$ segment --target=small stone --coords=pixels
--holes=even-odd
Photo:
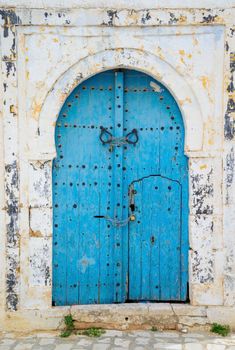
[[[198,343],[198,339],[196,338],[186,337],[182,338],[185,339],[185,343]]]
[[[225,345],[212,344],[208,344],[207,346],[207,350],[225,350]]]
[[[150,338],[152,333],[153,332],[147,331],[149,332],[145,331],[132,331],[134,332],[130,332],[129,335],[132,336],[137,337],[135,338],[140,337],[145,337]]]
[[[57,332],[39,332],[36,336],[36,337],[41,338],[54,338],[58,336],[60,334]]]
[[[205,335],[201,334],[191,332],[186,335],[183,335],[184,338],[190,338],[188,337],[194,338],[201,339],[199,338],[204,338],[204,336]]]
[[[183,349],[188,350],[203,350],[203,346],[200,344],[191,343],[187,343],[186,345],[185,343],[185,348]]]
[[[32,349],[33,350],[53,350],[55,349],[55,345],[53,344],[49,344],[51,345],[44,345],[46,346],[38,345],[34,345]]]
[[[122,337],[123,333],[122,331],[110,330],[106,330],[106,331],[105,335],[109,337]]]
[[[182,350],[182,345],[180,344],[164,343],[166,344],[161,344],[159,347],[159,344],[156,344],[154,345],[154,349],[160,349],[164,350],[162,349],[173,350]]]
[[[147,345],[149,342],[149,338],[139,338],[139,337],[135,339],[135,343],[138,344],[139,344],[142,345],[140,344]]]
[[[88,346],[92,344],[94,342],[90,339],[82,338],[78,340],[77,345],[78,346]]]
[[[55,350],[70,350],[72,348],[73,344],[69,343],[71,344],[68,343],[66,344],[60,344],[56,345]]]
[[[154,333],[155,338],[156,337],[169,338],[178,338],[179,336],[179,334],[175,332],[169,333],[171,332],[158,332]]]
[[[31,350],[34,344],[30,343],[20,343],[22,344],[17,344],[14,348],[14,350]]]
[[[164,343],[169,342],[169,339],[163,338],[157,338],[155,341],[155,342],[160,343]],[[172,337],[171,341],[173,339]]]
[[[92,348],[92,350],[107,350],[110,346],[110,344],[94,344]]]
[[[11,339],[4,339],[2,340],[1,341],[1,345],[13,345],[16,341],[17,340]]]
[[[185,333],[183,334],[188,333],[188,329],[186,328],[182,328],[181,331],[181,333]]]
[[[49,345],[54,343],[55,341],[56,340],[51,338],[47,338],[45,339],[41,339],[39,343],[39,344],[43,346],[44,345]]]
[[[14,338],[15,339],[17,337],[15,333],[11,332],[4,332],[0,335],[4,336],[4,338]]]
[[[130,343],[130,341],[125,339],[117,338],[114,340],[114,344],[117,346],[126,347],[128,348]]]
[[[111,338],[102,338],[98,340],[98,343],[107,343],[105,344],[110,343],[111,343]]]
[[[0,350],[10,350],[11,347],[7,345],[0,345]]]

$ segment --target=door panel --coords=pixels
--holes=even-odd
[[[181,255],[178,255],[179,259],[180,269],[175,265],[175,279],[180,273],[180,294],[170,297],[167,285],[162,285],[161,292],[158,299],[156,299],[156,294],[153,300],[185,300],[187,299],[188,257],[188,169],[187,158],[184,154],[184,127],[182,117],[179,109],[173,97],[165,87],[148,76],[142,73],[134,71],[126,71],[124,82],[124,129],[129,130],[136,128],[138,131],[139,140],[135,147],[124,147],[124,165],[127,170],[124,175],[124,193],[128,192],[128,187],[136,180],[154,175],[159,175],[163,178],[167,178],[176,181],[180,184],[183,201],[176,203],[180,210],[182,219],[180,240],[181,250]],[[154,194],[149,192],[149,200],[154,198]],[[135,222],[129,222],[130,231]],[[161,271],[156,271],[157,275],[160,276]],[[160,246],[158,254],[162,254]],[[129,258],[129,263],[134,260]],[[132,276],[130,272],[129,276],[130,280]],[[170,228],[172,223],[168,223]]]
[[[105,215],[113,217],[116,209],[114,203],[121,202],[121,191],[117,192],[117,182],[121,183],[119,174],[115,171],[116,179],[114,179],[113,170],[116,166],[116,152],[109,152],[108,148],[104,147],[99,139],[100,127],[104,126],[114,133],[116,132],[115,111],[115,76],[113,72],[99,75],[86,81],[74,90],[64,105],[57,122],[56,133],[57,156],[53,165],[53,208],[54,212],[53,257],[53,298],[56,305],[114,302],[122,300],[119,290],[123,287],[122,275],[116,261],[120,258],[122,247],[121,229],[116,229],[104,220],[98,219],[94,216]]]
[[[131,212],[135,217],[135,221],[131,221],[129,227],[129,300],[180,300],[180,290],[181,284],[180,275],[181,219],[181,187],[178,182],[159,176],[150,176],[131,183],[130,190],[131,202],[135,209]]]
[[[187,159],[184,155],[184,129],[181,113],[173,97],[165,87],[145,74],[136,71],[122,70],[101,73],[80,84],[67,99],[61,111],[57,121],[55,136],[57,156],[53,163],[53,298],[55,305],[123,302],[129,299],[138,300],[185,300],[187,287],[188,217],[188,178]],[[153,244],[149,242],[151,227],[161,229],[159,218],[170,217],[164,224],[170,232],[171,241],[170,245],[173,250],[180,245],[181,249],[175,256],[174,267],[170,272],[167,265],[173,258],[168,256],[167,244],[161,246],[157,239]],[[130,186],[140,186],[143,190],[137,190],[136,199],[142,217],[141,221],[146,230],[136,230],[137,221],[129,221]],[[159,197],[167,208],[173,197],[176,204],[174,215],[162,216],[158,213],[163,211]],[[162,189],[169,181],[173,183],[171,193],[151,191],[152,186],[158,182]],[[125,136],[135,128],[136,134],[132,133],[129,140],[136,143],[127,142]],[[164,267],[169,275],[165,280],[161,278]],[[177,236],[175,220],[181,227]],[[140,282],[134,291],[135,280]],[[178,197],[180,187],[182,202]],[[145,263],[140,265],[140,255]],[[147,216],[151,211],[151,221]],[[181,222],[177,219],[181,214]]]

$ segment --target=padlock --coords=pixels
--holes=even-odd
[[[131,215],[130,217],[130,221],[135,221],[136,218],[135,215]]]

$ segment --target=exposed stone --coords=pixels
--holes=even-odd
[[[184,350],[203,350],[203,345],[201,344],[187,343],[184,348],[186,349]]]
[[[206,311],[206,307],[201,306],[203,307],[198,306],[196,307],[191,305],[179,304],[172,304],[172,307],[175,314],[179,316],[205,316],[207,315]]]
[[[179,323],[182,324],[186,326],[192,326],[190,327],[197,325],[206,325],[208,323],[208,319],[206,317],[192,316],[194,317],[186,316],[179,316]]]

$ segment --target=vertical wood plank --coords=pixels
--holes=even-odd
[[[135,215],[135,221],[129,222],[129,287],[128,285],[129,299],[132,300],[136,300],[140,299],[142,286],[142,251],[141,253],[142,245],[142,233],[144,229],[143,224],[143,211],[142,204],[143,204],[141,196],[142,192],[142,182],[136,182],[130,187],[130,191],[132,191],[132,195],[134,199],[135,211],[129,213]]]
[[[123,152],[123,148],[121,145],[114,148],[113,169],[114,182],[113,201],[113,210],[114,218],[118,220],[123,220],[123,208],[122,204],[123,194]],[[122,227],[115,227],[114,230],[114,264],[115,268],[114,279],[114,298],[116,302],[120,302],[124,301],[125,296],[123,294],[123,276],[122,272],[123,254],[123,239],[122,235],[123,231]],[[114,104],[115,106],[114,125],[115,137],[120,139],[123,135],[123,72],[115,72],[115,100]]]

